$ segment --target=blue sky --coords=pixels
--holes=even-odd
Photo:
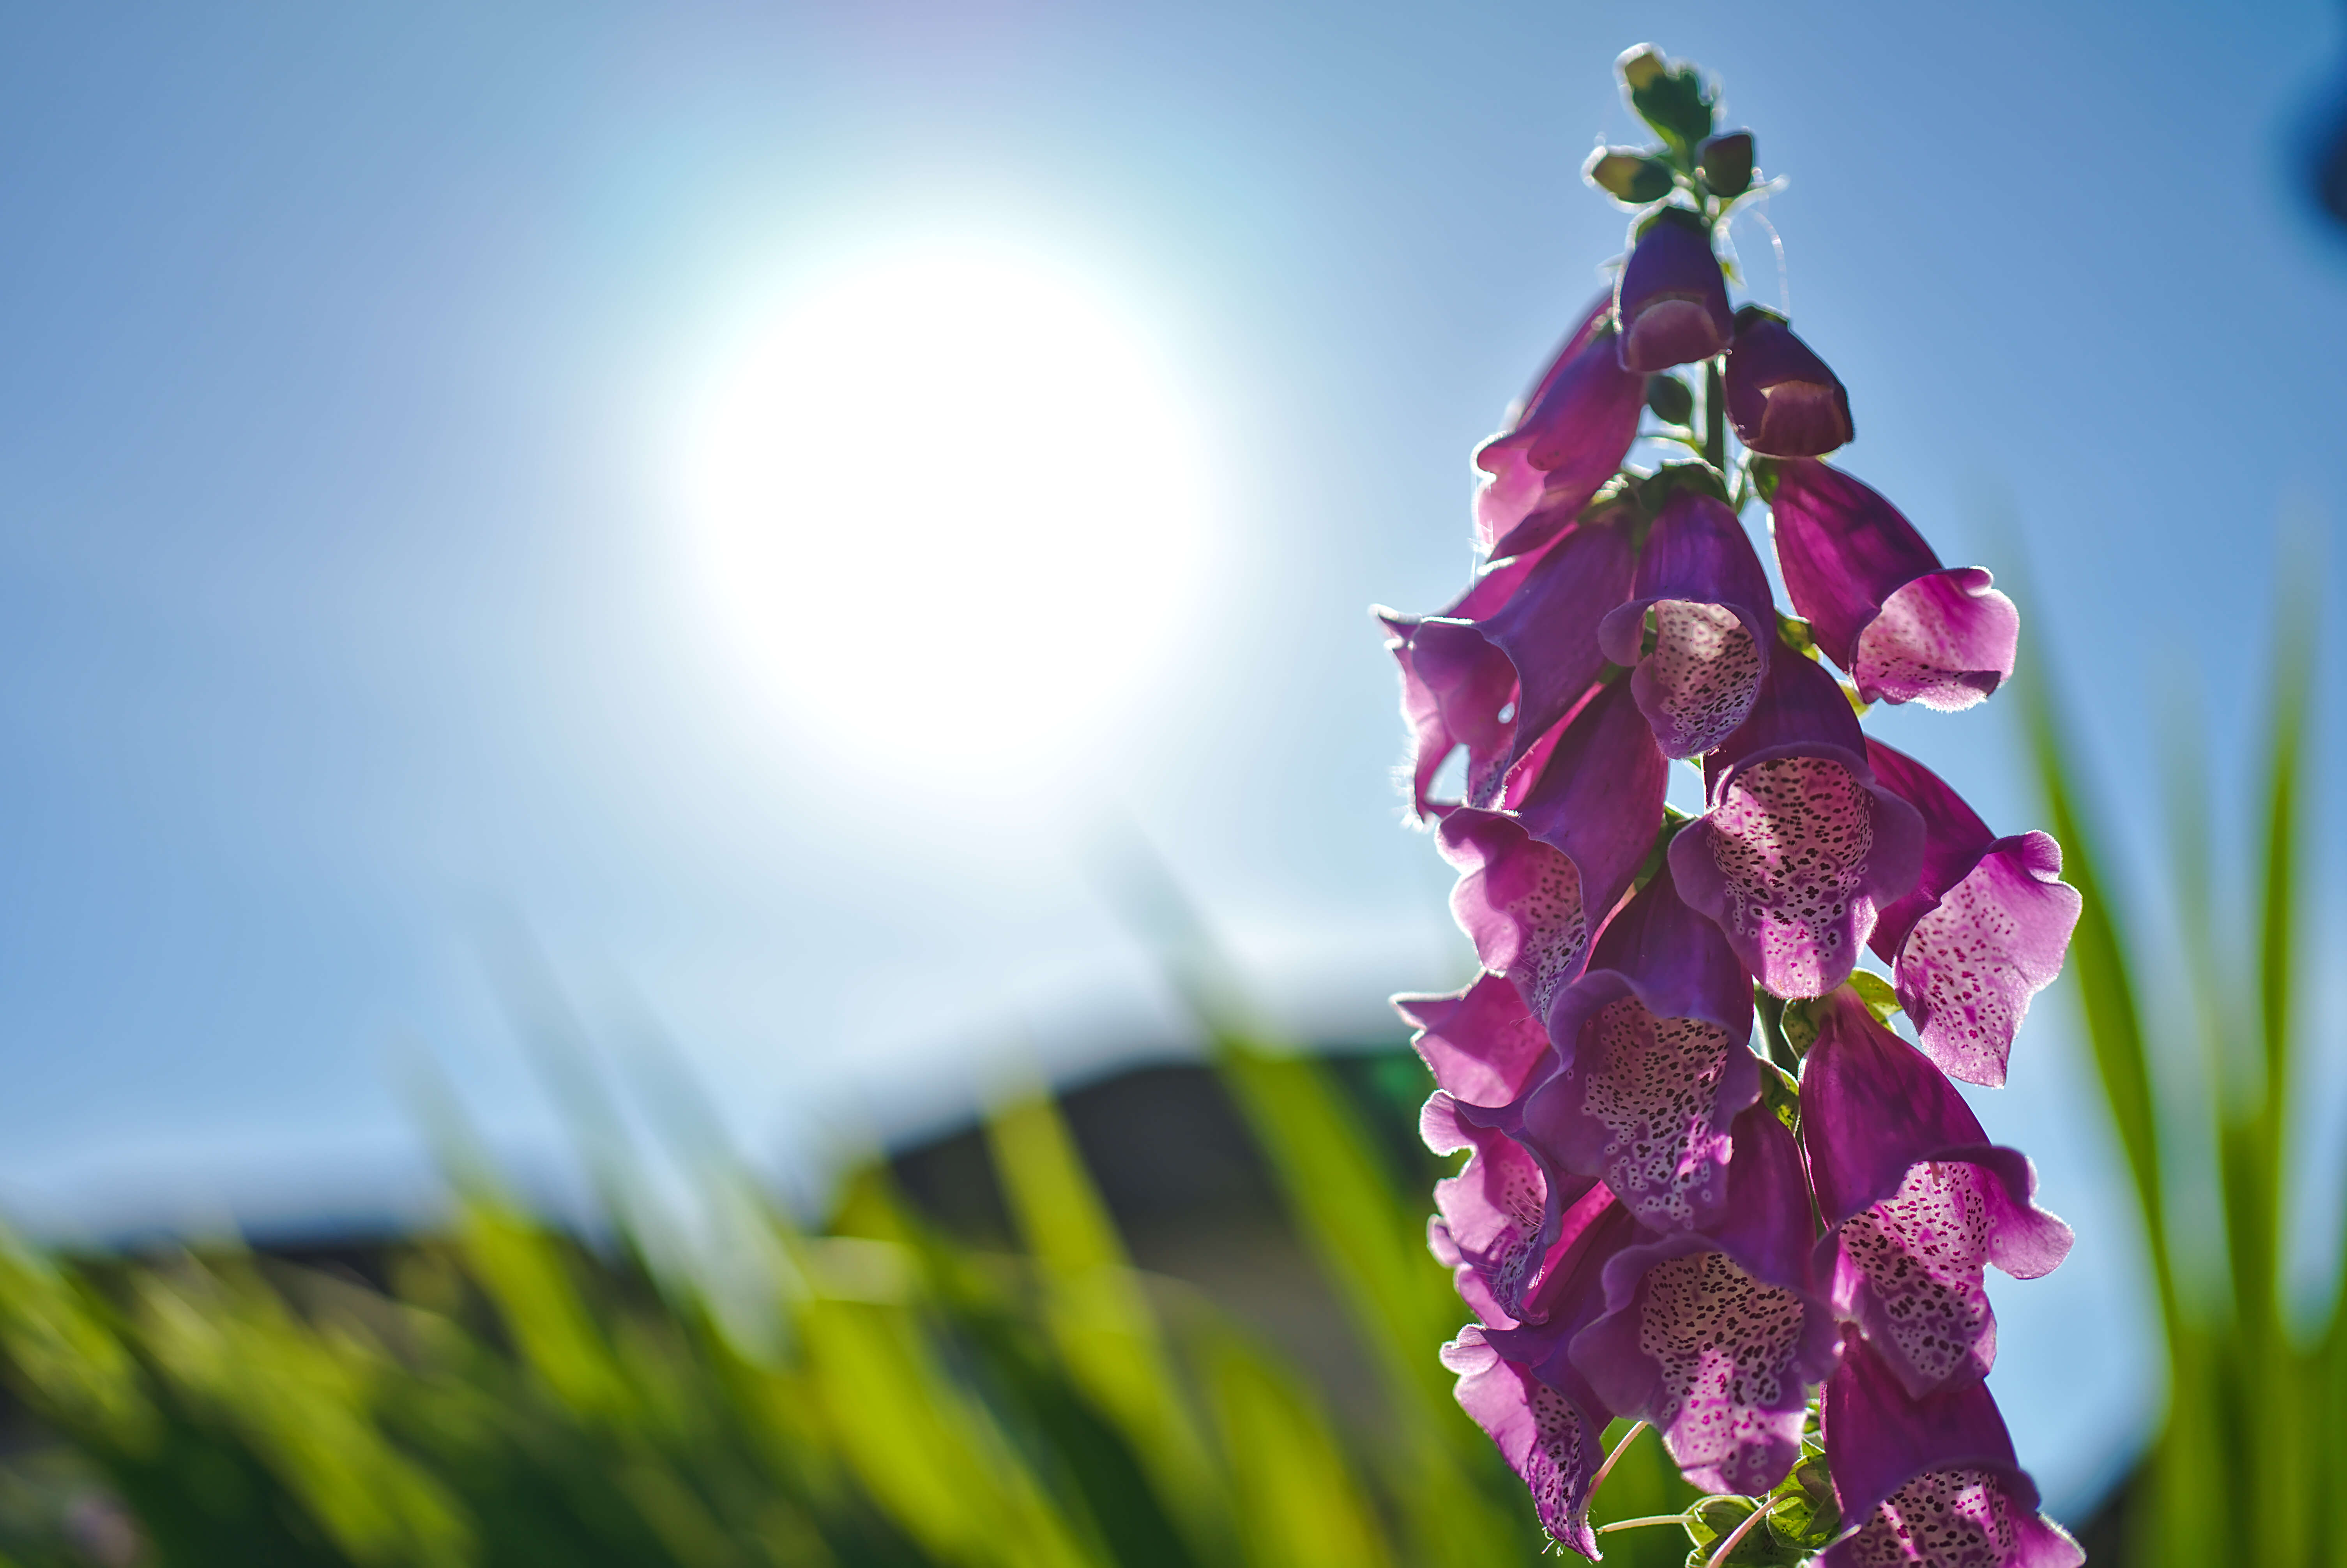
[[[1633,135],[1607,63],[1647,36],[1722,75],[1733,120],[1757,127],[1795,322],[1850,384],[1860,436],[1847,466],[1898,500],[1950,559],[2029,569],[2024,656],[2058,671],[2127,833],[2146,834],[2155,719],[2180,691],[2205,693],[2219,767],[2249,732],[2280,516],[2328,536],[2346,392],[2347,244],[2318,231],[2291,186],[2293,138],[2340,65],[2339,15],[2316,3],[2238,7],[1087,5],[1020,0],[981,5],[263,7],[119,15],[19,7],[0,50],[0,1198],[56,1224],[361,1211],[419,1189],[401,1061],[429,1052],[500,1139],[528,1149],[548,1127],[494,975],[521,930],[596,1028],[654,1020],[765,1159],[805,1171],[844,1137],[955,1113],[1022,1061],[1068,1071],[1180,1039],[1158,989],[1100,898],[1089,845],[1131,824],[1152,839],[1299,1030],[1353,1037],[1384,1029],[1384,993],[1456,983],[1467,961],[1430,845],[1399,827],[1392,677],[1363,608],[1436,606],[1467,567],[1466,456],[1595,289],[1623,219],[1576,179],[1593,138]],[[870,656],[942,635],[888,622],[895,539],[794,602],[813,629],[757,671],[717,633],[674,496],[675,446],[741,323],[804,283],[875,258],[972,242],[1040,259],[1129,323],[1182,424],[1197,537],[1164,538],[1162,422],[1134,405],[1130,472],[1066,528],[1103,603],[1179,593],[1181,613],[1112,692],[1070,698],[1046,660],[1005,657],[986,690],[1029,748],[982,764],[938,745],[939,690]],[[2056,1499],[2090,1490],[2143,1409],[2131,1237],[2061,1004],[2051,1004],[1986,1120],[2034,1154],[2081,1246],[2052,1281],[2009,1292],[2000,1389]],[[2003,702],[1955,718],[1895,713],[1882,725],[2013,829],[2034,819]],[[888,416],[916,446],[970,412],[914,381]],[[1757,298],[1780,300],[1774,257],[1741,225]],[[1068,608],[1042,593],[986,612],[1027,622]],[[2319,569],[2336,622],[2337,552]]]

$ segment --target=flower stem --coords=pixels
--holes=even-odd
[[[1599,1534],[1636,1528],[1675,1524],[1684,1526],[1687,1522],[1687,1516],[1681,1514],[1645,1516],[1614,1522],[1595,1527],[1594,1532]]]
[[[1727,472],[1726,455],[1726,419],[1724,381],[1720,360],[1716,357],[1707,363],[1706,372],[1705,417],[1706,425],[1704,456],[1713,468],[1723,475]]]
[[[1597,1492],[1629,1447],[1642,1433],[1649,1429],[1650,1423],[1642,1419],[1634,1423],[1608,1454],[1592,1481],[1587,1496],[1594,1501]]]
[[[1758,1508],[1727,1535],[1707,1561],[1706,1568],[1723,1568],[1737,1545],[1772,1512],[1777,1503],[1773,1501]]]

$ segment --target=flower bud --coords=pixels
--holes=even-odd
[[[1617,284],[1616,309],[1622,364],[1628,370],[1649,373],[1707,359],[1727,348],[1735,332],[1724,279],[1705,220],[1682,207],[1663,207],[1644,222]]]
[[[1783,318],[1758,305],[1746,305],[1735,314],[1735,342],[1726,371],[1727,411],[1740,440],[1754,452],[1778,456],[1817,456],[1835,449],[1854,436],[1847,392],[1829,366],[1793,333]]]
[[[1654,45],[1642,45],[1620,56],[1615,64],[1635,112],[1682,157],[1693,151],[1713,130],[1713,102],[1694,66],[1667,60]]]
[[[1747,129],[1715,136],[1704,141],[1698,151],[1698,162],[1706,185],[1713,195],[1730,200],[1750,189],[1755,169],[1753,135]]]
[[[1666,64],[1658,47],[1651,44],[1644,44],[1624,52],[1615,62],[1617,73],[1628,87],[1635,91],[1645,87],[1665,73]]]
[[[1645,386],[1645,400],[1647,407],[1666,423],[1686,426],[1692,418],[1694,406],[1693,394],[1686,384],[1675,376],[1658,374],[1647,376]]]
[[[1644,206],[1668,197],[1676,183],[1669,164],[1629,149],[1602,148],[1594,152],[1583,168],[1583,178],[1618,200],[1633,206]]]

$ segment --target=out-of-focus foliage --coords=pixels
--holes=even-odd
[[[1423,1206],[1326,1067],[1214,1028],[1217,1061],[1374,1368],[1380,1420],[1337,1425],[1326,1391],[1186,1285],[1137,1271],[1054,1103],[1035,1098],[998,1112],[988,1142],[1024,1252],[984,1252],[949,1240],[897,1194],[880,1165],[846,1181],[830,1224],[811,1234],[693,1131],[678,1140],[700,1218],[696,1248],[664,1228],[635,1157],[598,1137],[606,1242],[591,1246],[529,1214],[471,1157],[454,1153],[455,1220],[443,1233],[389,1250],[385,1286],[221,1248],[132,1259],[59,1259],[13,1239],[0,1245],[0,1362],[44,1434],[0,1461],[0,1563],[564,1565],[942,1564],[960,1568],[1384,1568],[1538,1563],[1542,1542],[1519,1486],[1451,1399],[1433,1350],[1458,1325],[1446,1277],[1424,1249]],[[1632,1446],[1601,1497],[1601,1520],[1672,1511],[1689,1498],[1647,1436]],[[1612,1534],[1609,1560],[1640,1566],[1684,1560],[1678,1531]]]
[[[2071,961],[2095,1065],[2115,1122],[2142,1219],[2168,1358],[2168,1402],[2160,1431],[2107,1523],[2115,1561],[2153,1568],[2227,1562],[2347,1565],[2347,1532],[2337,1528],[2335,1501],[2347,1485],[2347,1273],[2310,1329],[2295,1330],[2285,1291],[2284,1219],[2294,1169],[2292,1104],[2311,1020],[2298,1012],[2300,876],[2311,861],[2301,796],[2315,637],[2306,572],[2277,622],[2249,852],[2219,857],[2210,845],[2207,746],[2190,726],[2180,727],[2171,763],[2170,841],[2186,1009],[2169,1007],[2177,970],[2130,922],[2124,890],[2157,880],[2118,862],[2045,685],[2029,683],[2029,726],[2055,833],[2065,846],[2065,876],[2086,896]],[[2218,1203],[2206,1212],[2172,1200],[2203,1169],[2212,1174]],[[2238,886],[2222,886],[2212,867],[2221,861],[2244,868]]]

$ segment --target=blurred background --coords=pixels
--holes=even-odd
[[[1113,886],[1136,860],[1162,864],[1279,1033],[1345,1052],[1366,1112],[1423,1092],[1377,1068],[1402,1036],[1383,998],[1460,985],[1472,968],[1432,846],[1403,825],[1393,673],[1366,607],[1435,608],[1471,565],[1466,457],[1601,285],[1624,220],[1576,176],[1594,140],[1643,140],[1614,87],[1612,56],[1646,37],[1715,71],[1782,190],[1733,231],[1751,297],[1783,307],[1850,385],[1860,438],[1842,461],[1899,502],[1950,560],[1989,564],[2024,600],[2025,661],[2055,684],[2115,843],[2156,865],[2155,763],[2177,733],[2211,758],[2219,841],[2239,812],[2283,538],[2335,624],[2347,241],[2320,204],[2343,44],[2335,5],[1753,6],[1100,5],[233,6],[126,14],[21,6],[0,16],[0,1205],[22,1230],[64,1246],[238,1231],[282,1248],[371,1245],[447,1213],[422,1083],[444,1081],[498,1167],[553,1212],[588,1202],[546,1067],[578,1056],[698,1084],[759,1179],[811,1214],[870,1149],[905,1153],[907,1190],[953,1203],[953,1141],[1005,1096],[1199,1058],[1201,1035]],[[1993,1135],[2030,1151],[2079,1245],[2051,1279],[2005,1292],[1997,1392],[2056,1513],[2081,1518],[2132,1461],[2160,1399],[2138,1227],[2066,993],[2033,1014],[2007,1090],[1973,1096]],[[2331,1276],[2340,1225],[2339,844],[2315,849],[2290,1271],[2310,1300]],[[2010,702],[1949,718],[1890,712],[1877,728],[1948,775],[2003,832],[2044,820]],[[2310,792],[2318,826],[2338,730],[2335,638],[2320,656]],[[2139,886],[2127,910],[2155,944],[2174,924]]]

